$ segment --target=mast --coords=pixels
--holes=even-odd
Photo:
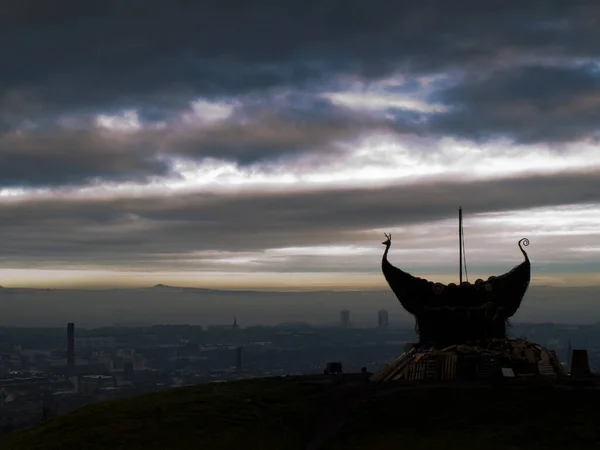
[[[463,256],[462,249],[463,249],[462,242],[462,209],[463,208],[459,207],[459,285],[462,284],[462,254]]]

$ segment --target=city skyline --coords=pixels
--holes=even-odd
[[[533,286],[600,286],[600,162],[599,139],[600,29],[593,19],[600,11],[596,2],[583,1],[573,5],[512,1],[490,4],[464,0],[461,8],[443,1],[430,8],[414,2],[376,3],[262,2],[251,7],[234,9],[203,2],[172,9],[110,1],[98,6],[66,3],[55,8],[35,2],[0,11],[0,39],[11,44],[0,49],[0,58],[11,63],[0,75],[0,286],[13,287],[106,289],[166,285],[223,289],[296,290],[386,290],[380,267],[385,232],[393,233],[390,262],[416,275],[445,283],[458,281],[457,209],[463,207],[467,269],[470,281],[504,273],[522,261],[516,241],[529,237]]]

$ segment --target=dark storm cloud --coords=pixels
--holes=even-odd
[[[0,75],[0,186],[52,186],[107,181],[143,181],[172,174],[166,157],[176,156],[199,161],[210,156],[244,165],[263,164],[310,153],[335,158],[338,143],[348,143],[367,132],[385,130],[391,124],[337,108],[317,96],[325,91],[344,91],[343,76],[352,75],[369,82],[399,70],[408,80],[402,86],[390,88],[391,93],[418,93],[418,76],[446,73],[451,80],[430,97],[447,103],[449,112],[426,115],[406,110],[393,110],[396,131],[435,136],[450,135],[485,140],[505,135],[520,142],[564,142],[594,135],[598,119],[597,73],[588,66],[577,68],[560,66],[569,59],[600,57],[600,26],[596,23],[600,7],[595,1],[481,1],[477,0],[417,2],[412,1],[326,2],[316,1],[204,2],[121,1],[91,2],[29,0],[0,8],[0,59],[4,63]],[[142,125],[166,123],[166,131],[141,131],[129,138],[107,138],[92,130],[69,131],[56,124],[66,120],[90,123],[97,114],[120,114],[126,109],[137,110]],[[177,121],[195,97],[216,100],[240,99],[244,107],[226,123],[200,128],[177,128]],[[288,92],[300,93],[279,105],[274,99]],[[553,61],[553,68],[537,60]],[[14,138],[17,129],[24,135]]]
[[[442,92],[436,100],[445,102],[450,108],[449,112],[439,114],[431,120],[431,127],[439,132],[453,134],[468,138],[485,139],[507,137],[522,143],[544,142],[550,143],[571,141],[600,136],[600,66],[592,63],[577,67],[538,67],[534,66],[514,68],[493,72],[487,76],[467,78],[459,85]]]
[[[161,117],[161,108],[179,108],[192,96],[220,96],[289,86],[304,89],[330,82],[337,74],[356,73],[367,79],[381,77],[396,68],[416,74],[503,64],[524,56],[598,56],[597,2],[590,0],[569,3],[560,1],[480,1],[476,0],[419,2],[409,1],[299,1],[220,2],[111,1],[96,3],[65,1],[51,3],[40,0],[24,2],[0,9],[0,40],[5,43],[0,51],[0,60],[7,62],[0,74],[0,96],[27,96],[36,102],[38,116],[48,111],[102,109],[139,108],[153,117]]]
[[[178,113],[192,114],[192,123],[187,125],[175,124],[161,128],[144,128],[127,132],[116,132],[96,127],[90,120],[82,120],[78,127],[60,126],[38,127],[0,134],[0,187],[52,187],[68,185],[83,185],[102,182],[146,182],[161,177],[177,177],[172,168],[172,157],[198,162],[210,158],[236,163],[242,166],[264,165],[300,157],[307,154],[316,153],[323,159],[334,157],[340,152],[337,144],[349,142],[368,132],[386,129],[385,123],[373,118],[336,107],[328,100],[296,95],[278,99],[249,99],[235,108],[230,118],[212,123],[203,123],[202,113],[194,115],[189,108]]]
[[[246,103],[228,119],[209,127],[193,127],[166,133],[163,147],[166,154],[198,160],[208,157],[234,162],[243,166],[275,162],[282,159],[289,159],[311,153],[318,153],[323,160],[333,157],[340,152],[336,148],[336,143],[348,143],[364,134],[389,129],[386,123],[376,118],[340,108],[334,105],[328,100],[302,95],[287,95],[282,99],[248,99]]]
[[[569,204],[600,202],[600,173],[590,172],[472,182],[440,182],[367,189],[363,188],[279,193],[215,194],[192,194],[183,196],[133,197],[106,200],[70,199],[33,200],[5,203],[0,212],[2,257],[3,265],[13,267],[35,264],[58,266],[85,260],[90,266],[103,264],[145,268],[156,266],[179,268],[184,264],[185,254],[192,251],[258,251],[268,248],[325,245],[364,241],[364,230],[420,223],[456,216],[456,205],[461,204],[470,214]]]
[[[25,132],[0,135],[0,187],[40,187],[62,185],[76,185],[100,181],[146,181],[151,178],[171,174],[170,162],[159,159],[155,153],[151,151],[151,142],[148,137],[130,136],[115,136],[106,132],[83,130],[67,130],[63,129],[52,132]]]

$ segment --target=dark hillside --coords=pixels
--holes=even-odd
[[[425,386],[408,388],[400,386],[374,387],[356,379],[333,385],[324,378],[292,378],[264,379],[189,387],[89,406],[30,430],[5,436],[0,441],[2,450],[139,449],[269,449],[286,450],[315,448],[346,449],[580,449],[600,448],[600,391],[593,389],[574,390],[563,387],[541,386],[507,386],[500,388],[480,386]]]

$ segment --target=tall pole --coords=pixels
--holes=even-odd
[[[459,285],[462,284],[462,270],[463,266],[462,261],[462,209],[463,208],[459,207]]]

